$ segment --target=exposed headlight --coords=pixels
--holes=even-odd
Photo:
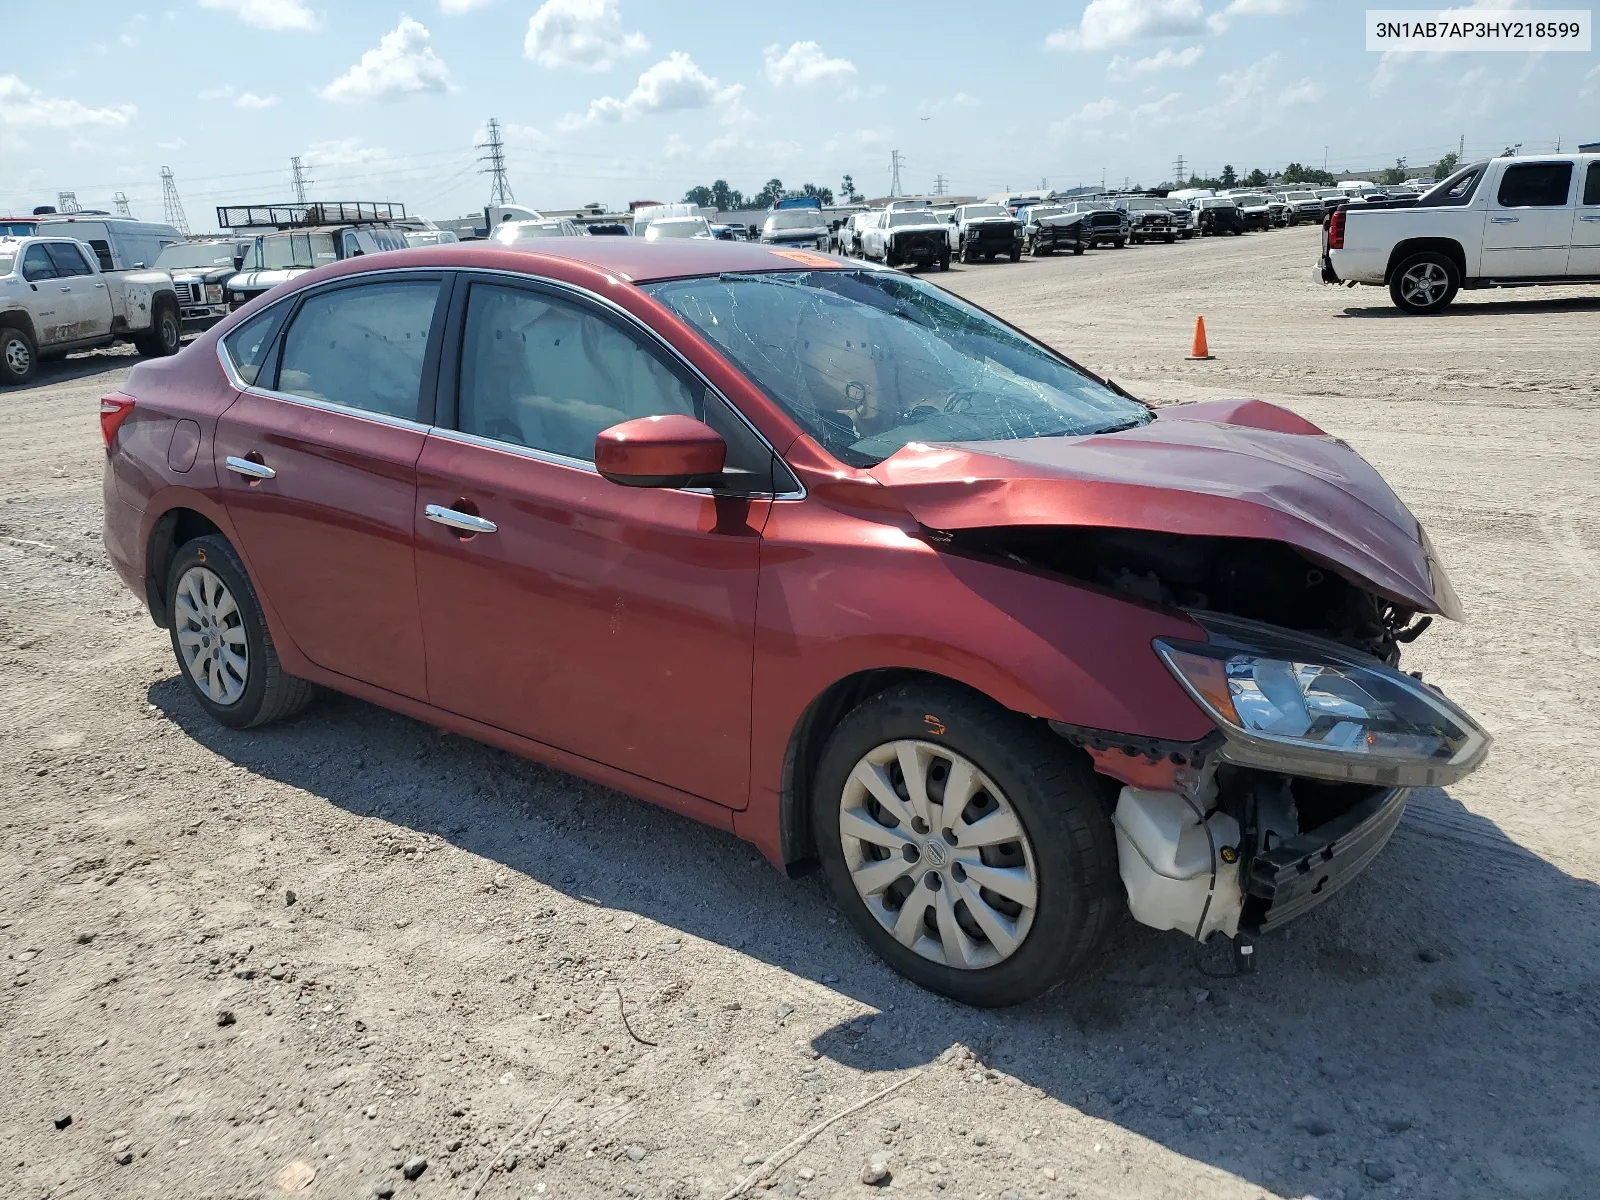
[[[1158,639],[1154,647],[1176,678],[1226,735],[1221,757],[1235,763],[1302,776],[1395,787],[1443,786],[1463,778],[1482,763],[1493,739],[1460,707],[1413,677],[1333,643],[1248,622],[1208,614],[1197,618],[1211,636],[1205,644]]]
[[[223,296],[223,289],[221,284],[207,284],[205,287],[205,294],[206,302],[213,304],[221,303]]]

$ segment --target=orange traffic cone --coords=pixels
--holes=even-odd
[[[1205,325],[1203,316],[1197,316],[1192,345],[1191,353],[1188,357],[1189,360],[1210,360],[1215,357],[1209,353]]]

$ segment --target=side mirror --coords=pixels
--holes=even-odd
[[[233,268],[236,272],[243,270],[243,266],[247,256],[247,252],[241,249],[235,252],[232,257]]]
[[[685,415],[673,414],[634,419],[605,429],[596,436],[595,461],[598,472],[609,481],[623,486],[653,488],[676,488],[712,485],[720,478],[725,467],[727,447],[724,439],[705,423]]]

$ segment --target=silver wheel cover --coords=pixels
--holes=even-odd
[[[909,739],[880,745],[862,758],[851,772],[840,798],[840,834],[845,862],[863,904],[884,929],[923,958],[958,969],[990,968],[1013,955],[1029,934],[1037,906],[1037,874],[1031,844],[1012,805],[977,765],[947,747]]]
[[[19,337],[12,337],[6,341],[4,349],[5,360],[9,368],[15,373],[19,375],[25,374],[30,368],[32,360],[30,350],[26,342]]]
[[[177,585],[173,617],[180,656],[192,680],[214,703],[225,706],[238,702],[249,681],[248,644],[239,607],[221,578],[206,566],[194,566],[185,571]]]

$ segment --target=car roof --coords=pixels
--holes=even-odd
[[[410,266],[512,271],[563,276],[562,263],[638,282],[735,272],[790,271],[802,268],[856,270],[860,265],[813,251],[799,251],[752,242],[680,239],[651,242],[641,237],[613,238],[566,237],[511,244],[482,240],[392,251],[379,256],[365,256],[316,269],[317,279]]]

